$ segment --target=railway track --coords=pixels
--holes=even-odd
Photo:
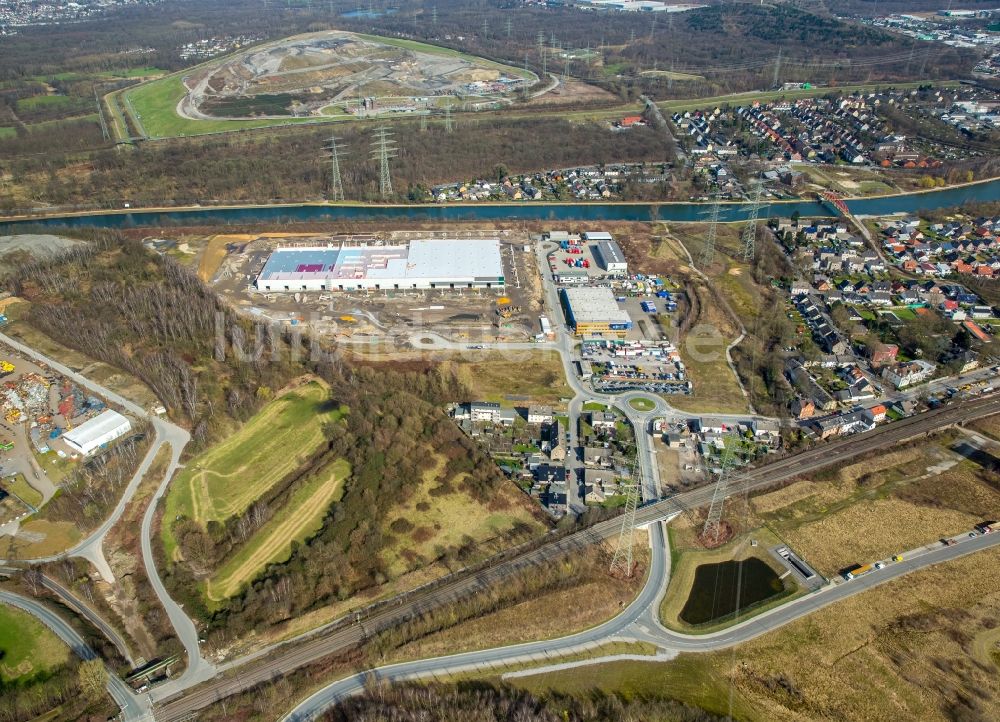
[[[436,584],[382,604],[334,627],[280,645],[268,654],[233,668],[234,675],[220,677],[166,699],[156,708],[156,719],[162,722],[178,722],[218,700],[247,690],[326,657],[356,646],[374,634],[418,616],[422,613],[465,598],[476,591],[519,571],[616,535],[621,527],[620,518],[614,518],[566,536],[554,538],[542,545],[473,572],[461,572]],[[728,496],[755,491],[831,465],[837,462],[918,437],[949,426],[1000,413],[1000,396],[995,395],[941,408],[895,422],[866,434],[835,440],[747,471],[731,483]],[[680,511],[690,510],[710,503],[714,488],[708,486],[640,507],[636,517],[637,524],[648,524]]]

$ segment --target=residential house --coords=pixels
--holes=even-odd
[[[549,406],[533,406],[528,406],[527,413],[527,422],[530,424],[547,424],[553,422],[553,409]]]
[[[896,364],[886,367],[882,373],[883,378],[892,383],[895,388],[900,389],[905,388],[929,379],[936,370],[936,365],[924,360],[918,359],[910,362]]]

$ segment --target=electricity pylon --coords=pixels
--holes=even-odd
[[[512,21],[510,17],[506,18],[506,35],[509,40],[512,34]]]
[[[744,228],[741,239],[744,261],[750,261],[756,256],[756,242],[757,226],[763,190],[763,184],[759,181],[754,181],[751,198],[751,206],[747,224]]]
[[[380,176],[380,194],[384,200],[388,198],[393,194],[389,163],[390,158],[394,158],[396,153],[396,143],[391,136],[391,132],[387,126],[380,126],[375,129],[376,135],[372,142],[372,157],[378,161]]]
[[[699,264],[704,271],[714,260],[715,256],[715,247],[717,235],[717,229],[721,207],[720,202],[716,198],[707,212],[709,220],[709,228],[706,236],[706,240],[699,259]]]
[[[338,145],[336,137],[331,136],[325,149],[330,161],[330,180],[329,199],[335,201],[342,201],[346,199],[341,175],[340,164],[340,159],[344,154],[345,147]]]
[[[731,462],[731,453],[727,448],[723,454],[721,472],[716,484],[707,518],[703,530],[702,536],[705,541],[711,540],[713,544],[718,541],[720,524],[725,500],[728,491]]]
[[[639,500],[641,484],[641,473],[637,459],[633,472],[633,478],[623,487],[626,496],[621,529],[617,546],[610,567],[610,573],[620,572],[627,578],[631,578],[633,571],[633,547],[636,513]]]
[[[781,66],[782,56],[782,50],[780,47],[778,53],[775,63],[774,73],[773,80],[773,87],[778,88],[780,70]]]
[[[451,105],[449,104],[445,106],[445,116],[444,118],[445,130],[448,134],[453,132],[453,125],[451,111]]]

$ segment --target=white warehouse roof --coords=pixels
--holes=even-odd
[[[113,410],[107,410],[102,413],[63,435],[63,440],[74,450],[84,455],[88,455],[100,446],[125,434],[131,429],[131,424],[125,416]]]
[[[620,308],[611,288],[605,287],[580,287],[576,288],[567,288],[562,291],[570,304],[573,316],[577,323],[631,323],[631,319],[627,311]]]

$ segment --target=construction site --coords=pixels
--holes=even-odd
[[[538,78],[526,71],[424,43],[335,31],[324,31],[285,39],[248,50],[207,65],[184,79],[188,92],[177,108],[178,114],[190,119],[336,115],[345,113],[364,116],[395,112],[424,112],[442,105],[482,99],[499,100]]]
[[[540,333],[539,317],[543,312],[542,291],[534,245],[526,233],[507,230],[487,231],[390,231],[371,234],[334,235],[284,234],[237,237],[223,246],[213,244],[218,253],[210,268],[203,267],[203,277],[237,309],[249,315],[283,325],[301,327],[319,336],[355,346],[359,352],[403,352],[414,349],[474,347],[481,342],[534,340]]]

